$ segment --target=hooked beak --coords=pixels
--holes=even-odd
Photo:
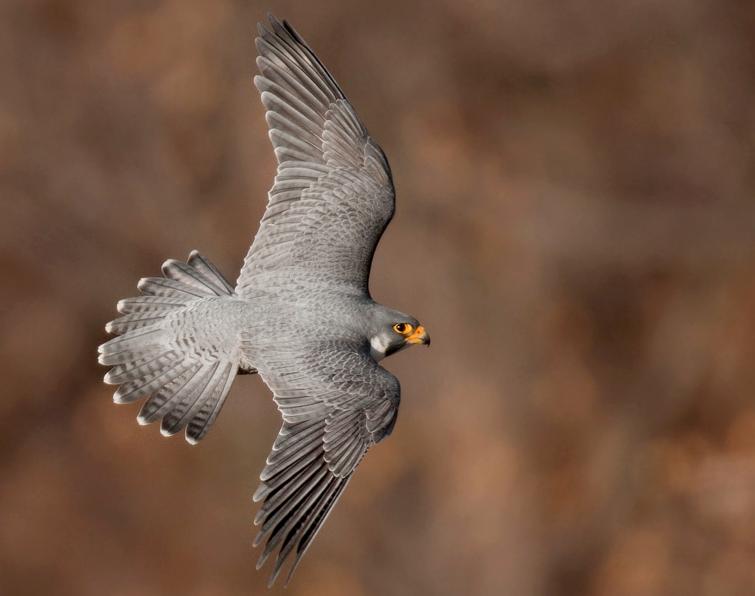
[[[405,339],[408,344],[419,344],[430,345],[430,337],[423,326],[419,325],[414,331],[414,332]]]

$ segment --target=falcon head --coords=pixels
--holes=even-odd
[[[430,345],[430,336],[422,325],[412,316],[390,309],[380,308],[376,312],[371,325],[369,339],[373,358],[378,361],[409,346],[419,344]]]

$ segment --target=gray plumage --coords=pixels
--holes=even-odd
[[[264,544],[258,568],[277,550],[270,585],[276,580],[286,560],[291,559],[289,578],[368,449],[390,433],[396,421],[400,394],[399,381],[376,362],[382,358],[415,343],[429,344],[429,337],[415,318],[375,303],[369,295],[368,280],[374,250],[394,211],[394,191],[387,159],[368,133],[335,80],[289,24],[270,17],[269,28],[259,25],[256,87],[260,91],[278,167],[266,210],[234,289],[211,263],[194,251],[185,264],[171,259],[163,265],[163,277],[142,279],[138,285],[143,295],[118,302],[120,317],[107,325],[107,331],[120,335],[99,347],[99,363],[112,366],[104,381],[119,386],[113,399],[120,404],[146,398],[137,419],[141,425],[161,420],[161,432],[169,436],[184,429],[188,442],[195,443],[204,437],[220,411],[237,372],[258,373],[271,390],[284,422],[263,470],[254,500],[263,502],[254,523],[261,526],[254,545]]]

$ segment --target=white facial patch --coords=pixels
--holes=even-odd
[[[383,337],[379,336],[375,336],[370,339],[371,351],[371,355],[375,361],[379,361],[384,358],[388,347]]]

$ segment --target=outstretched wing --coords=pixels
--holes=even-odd
[[[261,74],[254,79],[265,107],[269,133],[278,163],[277,173],[266,210],[237,282],[237,293],[243,297],[258,288],[282,288],[324,284],[367,293],[369,272],[375,248],[394,211],[394,191],[388,163],[381,149],[371,138],[336,82],[312,51],[290,25],[270,16],[270,31],[260,24],[256,45],[258,52],[257,65]]]
[[[261,527],[255,541],[255,546],[267,540],[256,567],[261,567],[271,554],[278,550],[269,584],[273,584],[288,557],[295,552],[288,576],[289,580],[300,560],[347,484],[356,467],[370,447],[389,434],[395,424],[400,396],[400,387],[396,378],[380,366],[355,344],[345,345],[334,342],[322,342],[304,347],[282,346],[254,356],[261,375],[273,392],[284,422],[260,477],[262,481],[254,496],[254,501],[265,500],[254,521]]]

